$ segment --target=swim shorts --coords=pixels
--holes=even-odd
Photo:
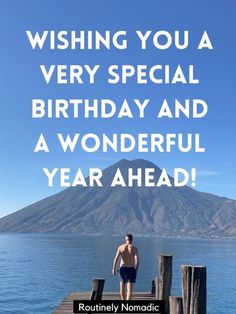
[[[136,271],[135,267],[126,267],[122,266],[120,269],[120,272],[121,282],[125,284],[125,283],[129,282],[131,283],[135,283],[136,277]]]

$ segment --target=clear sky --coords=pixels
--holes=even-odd
[[[236,45],[235,37],[236,23],[236,4],[234,0],[217,1],[195,0],[176,1],[142,0],[124,0],[114,1],[102,0],[52,1],[0,0],[0,67],[1,71],[0,78],[1,93],[0,132],[1,149],[0,156],[0,217],[5,215],[61,190],[59,186],[48,188],[46,178],[42,171],[42,167],[69,167],[74,170],[80,167],[87,173],[89,167],[99,167],[104,168],[123,158],[131,159],[142,158],[150,160],[160,167],[166,167],[171,174],[174,167],[197,168],[198,172],[196,189],[236,199],[236,165],[236,143],[235,139],[236,129],[235,65]],[[99,74],[99,81],[94,85],[56,85],[54,82],[46,86],[39,69],[39,64],[100,64],[104,68],[111,64],[171,64],[169,66],[194,64],[201,84],[197,85],[138,85],[131,82],[126,85],[108,85],[104,79],[104,73]],[[62,153],[56,141],[56,132],[69,133],[126,133],[136,134],[140,132],[154,133],[179,132],[200,133],[206,152],[202,154],[191,153],[185,154],[175,151],[171,153],[142,154],[135,151],[129,154],[103,153],[90,154],[79,151],[73,153]],[[55,120],[33,120],[31,116],[31,98],[85,98],[111,98],[120,103],[121,99],[148,98],[153,100],[145,119],[103,120],[83,119]],[[127,30],[129,46],[127,50],[106,49],[87,51],[70,50],[54,51],[47,49],[33,51],[25,34],[26,30],[36,31],[51,30],[88,30],[109,31]],[[155,119],[157,108],[164,98],[170,99],[201,98],[207,101],[209,108],[208,115],[202,119]],[[134,35],[136,30],[151,30],[155,32],[162,29],[171,32],[189,30],[190,44],[188,50],[179,50],[172,48],[166,51],[157,50],[150,45],[147,50],[140,51],[137,39]],[[33,150],[38,137],[42,131],[52,146],[51,153],[34,154]],[[194,47],[205,29],[208,33],[214,47],[213,51],[197,51]]]

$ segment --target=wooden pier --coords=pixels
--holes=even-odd
[[[90,298],[90,293],[82,292],[73,292],[64,299],[62,303],[58,305],[58,307],[51,313],[54,314],[73,314],[73,300],[89,300]],[[141,292],[137,292],[133,294],[133,300],[155,300],[155,296],[150,293]],[[108,292],[104,292],[102,298],[104,300],[120,300],[120,296],[118,293]]]
[[[150,292],[134,292],[133,295],[132,300],[163,300],[165,304],[165,314],[207,314],[207,274],[205,266],[181,265],[182,279],[182,295],[178,296],[171,296],[172,276],[172,255],[161,254],[158,259],[159,263],[159,276],[154,279],[150,285]],[[52,313],[55,314],[73,314],[73,300],[120,300],[120,295],[117,293],[103,291],[105,279],[93,279],[91,292],[73,292],[67,296],[63,300]]]

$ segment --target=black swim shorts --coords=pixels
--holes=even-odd
[[[135,267],[126,267],[122,266],[120,269],[120,272],[121,282],[125,284],[125,283],[129,282],[131,283],[135,283],[136,277],[136,271]]]

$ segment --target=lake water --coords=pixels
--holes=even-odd
[[[37,314],[43,314],[50,313],[63,298],[72,291],[85,290],[91,290],[91,282],[93,277],[106,277],[105,290],[117,291],[118,287],[118,278],[111,275],[112,262],[117,247],[124,239],[120,237],[110,237],[49,234],[0,234],[0,313]],[[157,254],[162,253],[169,253],[174,255],[174,266],[172,295],[181,295],[181,279],[180,264],[187,264],[206,265],[208,273],[208,314],[236,314],[236,240],[199,240],[144,238],[136,237],[135,242],[139,249],[141,266],[135,287],[135,291],[150,291],[151,281],[157,274]]]

